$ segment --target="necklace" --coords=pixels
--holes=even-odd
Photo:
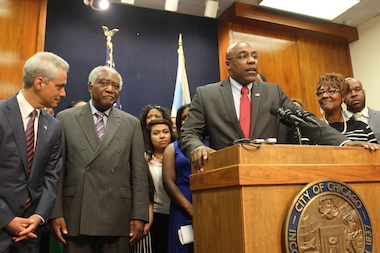
[[[344,126],[344,128],[342,132],[340,133],[345,134],[347,130],[347,127],[346,118],[342,115]],[[323,116],[323,120],[328,124],[330,123],[326,120],[325,116]]]
[[[153,157],[158,162],[157,159],[159,160],[162,160],[163,159],[163,156],[158,156],[159,155],[153,154]],[[156,159],[157,158],[157,159]]]

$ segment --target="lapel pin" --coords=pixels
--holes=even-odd
[[[256,93],[255,96],[258,97],[260,96],[260,93]]]
[[[47,130],[47,126],[44,126],[44,129]]]

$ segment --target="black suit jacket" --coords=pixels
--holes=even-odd
[[[197,88],[196,93],[192,101],[188,116],[179,136],[179,142],[182,152],[188,157],[190,157],[190,152],[202,144],[205,136],[209,136],[210,147],[217,150],[227,147],[235,140],[245,138],[236,114],[230,82],[228,77],[226,80],[216,83],[203,86]],[[278,84],[255,81],[251,91],[251,120],[250,139],[275,137],[279,139],[279,132],[280,120],[270,114],[270,108],[275,105],[286,109],[293,107],[299,109],[286,95],[282,90]],[[320,130],[317,126],[310,124],[302,127],[302,133],[316,143],[330,145],[339,145],[348,138],[346,137],[320,120],[321,127]]]
[[[8,99],[0,102],[0,212],[0,252],[3,252],[10,244],[13,238],[3,227],[16,217],[28,217],[33,214],[38,214],[46,221],[48,221],[56,195],[59,177],[59,171],[61,167],[61,126],[59,121],[47,113],[42,109],[40,114],[35,151],[30,177],[27,173],[27,156],[25,135],[24,128],[16,95]],[[28,209],[24,210],[25,203],[28,195],[29,191],[32,198],[32,204]],[[33,239],[30,239],[20,242],[23,243],[33,244]]]

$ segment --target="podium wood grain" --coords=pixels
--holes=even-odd
[[[379,248],[377,244],[380,239],[380,212],[377,207],[380,200],[380,152],[371,152],[362,148],[315,146],[265,145],[260,148],[256,148],[248,146],[236,145],[213,153],[205,165],[205,172],[192,174],[190,178],[193,195],[194,215],[193,222],[196,253],[211,252],[219,253],[260,252],[286,252],[282,246],[284,238],[283,234],[283,224],[288,209],[295,195],[307,184],[315,180],[331,178],[345,182],[357,192],[364,203],[370,216],[374,234],[374,243],[373,252],[377,252]]]

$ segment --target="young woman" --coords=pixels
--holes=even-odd
[[[179,149],[177,141],[175,141],[166,148],[164,153],[163,172],[163,179],[164,187],[171,200],[169,220],[169,234],[168,253],[193,253],[193,243],[182,245],[179,240],[178,231],[181,226],[191,224],[193,214],[192,197],[190,189],[189,179],[191,172],[191,166],[188,160]],[[183,125],[188,114],[189,105],[184,105],[178,109],[176,121],[178,133]]]
[[[163,187],[162,178],[162,163],[165,149],[171,142],[176,141],[172,129],[172,122],[165,119],[154,119],[147,126],[147,142],[146,158],[152,178],[155,190],[153,210],[154,212],[152,225],[150,229],[152,240],[152,245],[153,253],[167,253],[168,233],[168,224],[170,203],[170,199]]]
[[[169,121],[172,124],[170,113],[169,113],[168,109],[162,106],[156,105],[148,105],[143,108],[139,118],[142,126],[144,139],[145,143],[145,147],[147,150],[148,146],[147,139],[148,139],[147,132],[144,130],[146,129],[148,124],[153,120],[158,119],[165,119]]]

